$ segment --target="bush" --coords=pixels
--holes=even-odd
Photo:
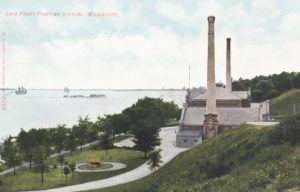
[[[207,174],[208,178],[218,177],[229,173],[231,171],[230,167],[223,162],[217,162],[211,161],[213,162],[207,161],[204,165],[200,166],[200,172],[205,172]]]
[[[300,142],[300,112],[299,114],[288,117],[282,120],[278,126],[272,131],[269,138],[271,143],[277,143],[288,142],[293,145],[299,144]]]

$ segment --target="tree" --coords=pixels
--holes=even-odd
[[[153,151],[149,154],[149,162],[147,163],[149,166],[151,170],[158,168],[162,162],[161,157],[162,159],[161,155],[161,151],[163,150],[159,149],[157,149]]]
[[[69,175],[71,172],[70,168],[66,165],[64,168],[64,174],[66,178],[66,184],[67,182],[68,173]]]
[[[105,118],[98,116],[96,122],[94,123],[94,127],[97,127],[98,133],[101,132],[105,131],[104,130],[104,124],[103,126]]]
[[[62,174],[63,165],[62,167],[63,164],[65,159],[64,160],[64,155],[59,155],[58,158],[58,162],[60,163],[61,167],[61,176]]]
[[[72,173],[72,178],[73,176],[74,171],[75,173],[76,168],[76,164],[75,163],[71,163],[69,166],[70,169]]]
[[[69,132],[68,129],[67,129],[65,124],[61,125],[59,125],[53,130],[54,132],[52,138],[53,141],[55,146],[56,152],[60,153],[61,151],[65,149],[66,145],[66,140],[68,132]]]
[[[135,148],[144,152],[145,159],[147,157],[147,153],[153,150],[156,146],[160,144],[159,133],[159,128],[162,124],[161,113],[162,112],[157,109],[161,109],[155,104],[155,100],[151,100],[150,98],[145,98],[146,101],[138,101],[136,105],[126,110],[126,112],[130,119],[130,128],[134,136],[133,140],[135,144]],[[138,104],[139,102],[143,104],[142,105]]]
[[[261,92],[263,91],[259,89],[255,89],[251,92],[253,93],[251,94],[253,99],[256,101],[263,101],[263,99],[262,99],[264,96],[263,92]]]
[[[16,139],[17,140],[17,144],[19,147],[21,152],[24,157],[24,161],[25,160],[29,161],[29,166],[31,169],[32,165],[32,161],[34,157],[34,151],[35,153],[37,147],[40,146],[45,146],[49,151],[49,155],[50,153],[50,149],[52,142],[52,137],[50,137],[49,130],[45,129],[31,129],[27,132],[22,129]]]
[[[238,78],[240,79],[236,81],[233,81],[232,84],[232,89],[236,91],[247,91],[249,87],[253,87],[252,86],[251,80],[247,79]]]
[[[295,72],[290,72],[292,73],[288,73],[288,78],[290,82],[290,89],[296,88],[295,87],[295,81],[297,73]]]
[[[146,97],[139,100],[133,105],[122,112],[128,117],[131,131],[134,136],[135,148],[144,152],[145,159],[147,158],[147,154],[151,151],[157,146],[160,145],[160,140],[159,135],[160,127],[164,126],[166,120],[171,118],[175,118],[179,116],[179,109],[174,103],[170,102],[163,102],[163,100],[159,98],[152,98]]]
[[[115,130],[116,122],[116,118],[114,116],[116,115],[108,115],[106,114],[102,120],[102,126],[101,130],[103,134],[104,133],[109,134],[112,138],[112,140],[114,140]]]
[[[97,140],[98,139],[99,129],[96,123],[93,123],[89,126],[87,127],[89,127],[88,132],[89,137],[90,141],[90,147],[92,147],[93,142]]]
[[[290,89],[296,88],[300,88],[300,73],[293,72],[287,73],[288,72],[283,72],[279,74],[274,74],[267,76],[257,76],[250,80],[249,79],[245,79],[239,78],[237,81],[233,81],[233,90],[236,91],[247,91],[249,87],[250,89],[251,87],[251,91],[252,99],[256,102],[261,101],[275,97]],[[266,81],[269,81],[268,86],[267,86],[269,90],[264,90]],[[265,81],[263,84],[259,85],[260,81]],[[273,84],[271,85],[271,87],[269,83]]]
[[[283,92],[290,89],[291,87],[291,74],[290,74],[286,72],[284,72],[280,73],[281,74],[271,76],[271,78],[270,78],[275,87],[279,92]]]
[[[114,139],[116,134],[120,134],[122,129],[121,120],[121,115],[119,114],[112,114],[114,115],[110,115],[108,119],[109,119],[110,128],[112,131],[113,141]]]
[[[100,137],[100,145],[104,150],[105,148],[106,153],[106,157],[108,153],[108,149],[110,149],[113,145],[111,136],[111,132],[110,129],[106,129],[102,135]]]
[[[266,76],[260,75],[258,76],[257,76],[252,79],[251,80],[251,84],[252,86],[250,87],[254,87],[259,81],[265,80],[268,80],[268,77]]]
[[[181,111],[178,106],[173,102],[175,101],[166,102],[162,102],[164,101],[160,100],[160,105],[161,109],[160,109],[162,112],[162,118],[164,122],[164,124],[166,120],[171,119],[179,119],[180,117]]]
[[[120,129],[119,127],[119,132],[122,133],[126,134],[130,129],[130,125],[129,118],[123,111],[120,115],[119,113],[119,123]]]
[[[279,95],[277,90],[275,89],[271,89],[273,90],[270,90],[268,94],[268,98],[273,98]]]
[[[152,151],[156,146],[160,145],[159,130],[159,124],[156,122],[150,119],[145,119],[141,122],[138,123],[140,124],[136,124],[132,125],[132,132],[134,136],[133,142],[135,143],[135,147],[136,149],[144,152],[144,158],[148,158],[147,157],[148,152]]]
[[[129,126],[128,117],[127,115],[123,113],[118,113],[120,114],[116,114],[104,116],[108,119],[109,122],[105,125],[106,127],[112,130],[113,138],[114,140],[114,136],[117,134],[125,133],[129,130]]]
[[[66,149],[69,150],[70,150],[72,156],[73,152],[74,151],[75,151],[77,147],[77,143],[75,135],[72,130],[67,136],[66,141]]]
[[[271,80],[261,80],[255,85],[255,90],[257,91],[253,93],[253,97],[257,97],[255,99],[260,101],[264,101],[268,99],[271,91],[272,89],[274,94],[274,92],[275,88]],[[256,94],[259,92],[261,94]]]
[[[294,82],[295,83],[293,83],[295,88],[300,88],[300,73],[299,72],[295,75]]]
[[[11,140],[14,139],[10,136],[4,141],[3,148],[2,157],[5,161],[6,165],[9,167],[13,167],[14,171],[14,176],[15,174],[16,166],[20,164],[21,164],[21,157],[19,147]]]
[[[34,147],[37,146],[36,141],[34,138],[34,136],[33,131],[31,131],[27,132],[22,129],[21,130],[17,137],[17,143],[24,157],[24,161],[25,160],[29,161],[29,167],[32,168],[32,163]]]
[[[81,147],[81,152],[83,144],[88,142],[89,140],[88,130],[89,130],[92,125],[92,121],[91,123],[88,116],[83,117],[85,118],[79,117],[78,121],[78,125],[75,125],[73,128],[73,132],[77,140],[77,141]]]
[[[46,162],[48,155],[49,157],[49,149],[47,147],[40,145],[35,148],[34,155],[34,160],[36,167],[37,171],[41,173],[41,179],[42,185],[44,182],[44,172],[48,169],[47,160]]]

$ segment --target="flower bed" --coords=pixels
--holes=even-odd
[[[112,164],[100,162],[92,162],[82,165],[81,164],[78,168],[80,169],[87,170],[102,169],[106,169],[114,167],[113,166]]]

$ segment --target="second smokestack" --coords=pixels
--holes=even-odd
[[[232,84],[231,67],[231,38],[227,38],[226,40],[227,42],[226,59],[226,89],[231,92],[232,90]]]

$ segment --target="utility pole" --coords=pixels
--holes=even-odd
[[[189,78],[188,85],[188,89],[190,89],[190,77],[191,79],[190,75],[191,67],[189,64]]]

